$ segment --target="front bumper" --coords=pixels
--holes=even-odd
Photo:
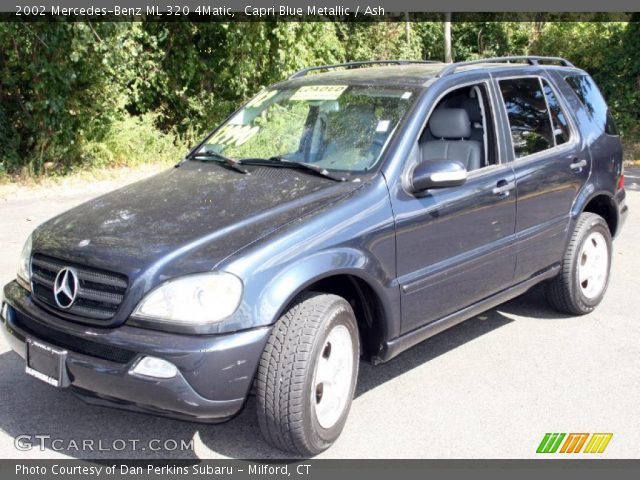
[[[4,301],[7,305],[3,331],[11,348],[26,359],[26,340],[30,338],[68,351],[65,364],[68,387],[90,403],[202,422],[217,422],[229,419],[240,411],[249,392],[260,357],[271,331],[271,326],[223,335],[182,335],[149,330],[125,325],[110,329],[94,328],[62,320],[42,309],[33,302],[29,292],[14,282],[4,287]],[[146,354],[173,362],[180,372],[169,380],[129,374],[130,368]]]

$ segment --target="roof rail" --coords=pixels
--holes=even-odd
[[[499,63],[522,62],[526,62],[530,65],[538,65],[542,62],[555,62],[567,67],[575,67],[572,63],[565,59],[560,57],[532,56],[505,56],[503,57],[497,57],[465,61],[453,63],[448,65],[441,70],[437,76],[442,77],[454,73],[458,67],[472,65],[488,63]]]
[[[323,65],[302,69],[291,75],[288,79],[293,79],[305,76],[310,72],[318,70],[323,70],[341,68],[355,68],[374,65],[395,65],[418,64],[424,64],[443,63],[432,60],[423,60],[419,61],[409,60],[382,60],[380,61],[359,61],[336,64]]]

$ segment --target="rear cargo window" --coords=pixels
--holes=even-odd
[[[603,97],[592,79],[587,75],[572,75],[564,78],[574,91],[586,108],[590,114],[598,124],[608,135],[619,135],[618,131],[611,113]]]

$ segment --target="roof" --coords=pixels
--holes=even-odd
[[[334,84],[338,83],[358,85],[396,86],[400,88],[416,88],[423,87],[430,79],[447,76],[475,70],[488,69],[496,70],[511,69],[535,70],[541,68],[548,68],[577,71],[569,61],[555,57],[502,57],[477,60],[450,64],[441,62],[423,63],[412,63],[408,61],[390,61],[396,64],[372,66],[367,62],[354,62],[350,64],[328,65],[301,70],[282,83],[286,85]],[[321,70],[328,70],[323,73],[315,73]]]
[[[333,70],[323,73],[314,73],[285,81],[296,85],[317,84],[333,84],[337,83],[356,84],[366,84],[405,87],[422,87],[426,81],[435,76],[447,64],[441,63],[431,64],[408,64],[388,66],[376,66],[361,68]]]

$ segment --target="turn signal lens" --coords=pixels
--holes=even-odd
[[[130,371],[129,373],[150,377],[166,379],[175,377],[177,375],[178,371],[177,367],[170,362],[156,357],[148,356],[144,356]]]

